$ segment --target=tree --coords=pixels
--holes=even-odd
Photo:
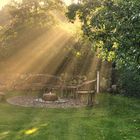
[[[22,3],[13,2],[9,7],[10,11],[10,13],[13,19],[11,24],[13,24],[13,26],[17,26],[17,23],[20,27],[22,23],[23,27],[24,26],[30,27],[33,26],[35,27],[48,26],[52,25],[54,21],[52,13],[53,10],[62,8],[62,4],[60,0],[56,1],[49,0],[45,1],[47,0],[23,0]]]
[[[1,60],[2,60],[9,57],[11,55],[13,55],[15,50],[17,51],[17,50],[21,48],[23,44],[20,43],[23,39],[24,38],[24,46],[26,46],[25,44],[34,39],[41,34],[43,34],[46,30],[50,28],[57,22],[53,15],[53,12],[56,11],[63,11],[63,2],[62,4],[61,0],[23,0],[22,3],[18,3],[14,1],[8,5],[5,6],[0,13],[4,13],[2,12],[6,9],[7,13],[8,11],[8,16],[10,20],[6,20],[7,23],[6,26],[0,27],[0,56]],[[28,36],[26,35],[28,32]]]
[[[117,65],[122,67],[122,66],[139,71],[140,69],[140,13],[139,15],[140,7],[140,1],[138,0],[103,0],[105,1],[99,0],[82,0],[81,2],[77,4],[73,4],[68,7],[68,11],[66,14],[70,21],[74,22],[78,16],[82,24],[82,30],[85,36],[91,41],[94,48],[99,51],[99,56],[106,60],[110,61],[114,61],[118,64]]]

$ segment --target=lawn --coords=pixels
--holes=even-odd
[[[137,99],[128,98],[119,96],[112,96],[107,94],[98,95],[99,104],[91,108],[67,109],[57,109],[35,108],[27,108],[10,105],[6,103],[0,103],[0,140],[139,140],[140,136],[140,101]]]

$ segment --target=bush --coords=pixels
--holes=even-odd
[[[140,76],[139,72],[130,70],[122,69],[124,70],[120,70],[120,74],[118,84],[120,88],[119,90],[121,94],[128,95],[126,96],[131,96],[140,97]]]

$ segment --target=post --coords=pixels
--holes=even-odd
[[[100,91],[100,73],[101,72],[97,71],[97,93],[101,92]]]

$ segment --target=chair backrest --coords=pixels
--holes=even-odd
[[[78,90],[93,90],[94,89],[95,91],[96,81],[97,80],[89,80],[91,81],[86,81],[79,85],[77,85]]]

